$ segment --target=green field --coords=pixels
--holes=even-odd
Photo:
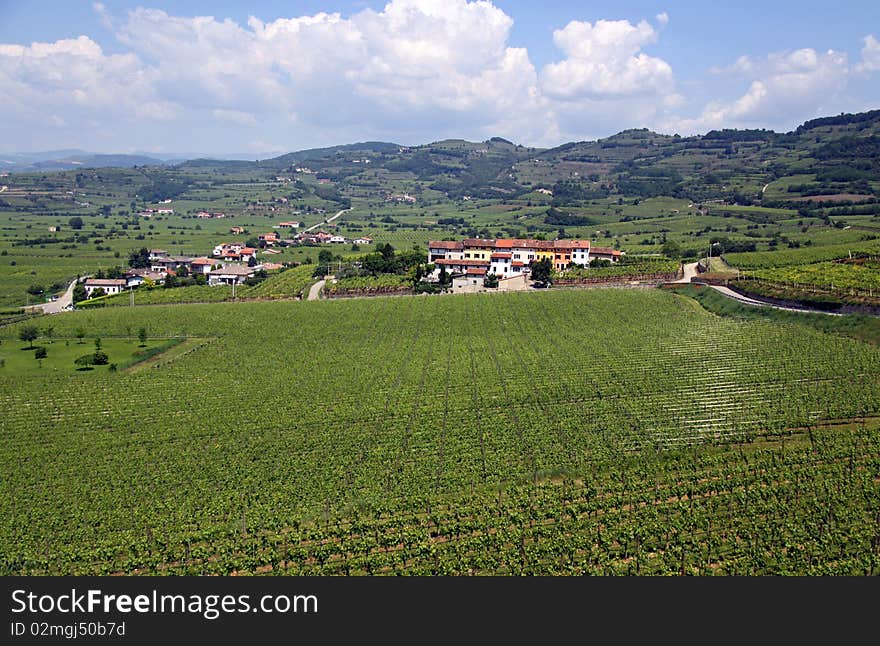
[[[688,298],[659,290],[550,291],[537,293],[97,309],[52,316],[55,336],[125,337],[128,328],[147,327],[151,335],[211,338],[143,371],[63,375],[44,370],[0,372],[3,495],[0,499],[0,573],[237,573],[580,574],[865,574],[878,572],[876,512],[880,507],[880,348],[794,323],[716,317]],[[21,346],[14,325],[2,329],[2,348]]]

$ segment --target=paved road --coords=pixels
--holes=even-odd
[[[321,291],[326,281],[322,279],[314,284],[310,289],[308,295],[307,300],[311,301],[319,299]]]
[[[770,303],[745,296],[723,286],[712,285],[711,287],[725,296],[748,305],[763,307],[769,307],[774,309],[797,312],[808,313],[816,313],[834,316],[843,316],[839,313],[831,312],[816,309],[787,307]]]
[[[27,309],[42,309],[44,314],[54,314],[63,311],[63,308],[72,303],[73,298],[72,296],[74,288],[76,284],[76,279],[70,283],[70,284],[64,294],[60,296],[57,301],[52,301],[31,306]]]
[[[345,212],[351,210],[352,206],[347,209],[344,209],[339,211],[333,216],[324,221],[312,226],[305,229],[304,232],[308,232],[332,222],[341,216]]]
[[[697,276],[697,269],[698,262],[693,263],[685,264],[683,270],[684,268],[684,274],[682,278],[672,282],[677,283],[690,283],[692,277]]]

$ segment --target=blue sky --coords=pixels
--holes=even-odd
[[[721,127],[764,127],[785,131],[812,117],[880,107],[880,13],[873,2],[725,3],[668,1],[604,2],[553,2],[437,0],[250,2],[189,0],[166,2],[48,0],[40,3],[0,0],[0,131],[0,151],[28,151],[73,147],[104,152],[249,152],[257,156],[308,147],[377,139],[413,145],[451,136],[478,140],[497,135],[528,145],[544,146],[606,136],[633,126],[690,135]]]

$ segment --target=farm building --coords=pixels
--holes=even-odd
[[[127,287],[127,283],[126,279],[97,279],[91,278],[86,280],[83,284],[87,294],[91,298],[94,292],[100,289],[106,294],[117,294],[121,292]]]

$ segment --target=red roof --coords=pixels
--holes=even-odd
[[[190,264],[195,265],[211,265],[214,263],[210,259],[203,257],[199,257],[201,258],[196,258],[192,260]]]
[[[512,255],[511,253],[501,252],[491,253],[491,259],[509,259],[513,256]]]
[[[467,270],[466,275],[486,275],[488,270],[486,268],[472,267]]]
[[[514,239],[497,239],[495,246],[497,248],[512,248],[514,245]]]
[[[591,253],[595,255],[606,255],[619,256],[623,253],[620,251],[612,248],[600,247],[596,247],[591,249]]]
[[[432,249],[437,249],[458,250],[463,248],[462,242],[458,241],[429,241],[428,247]]]
[[[494,248],[496,241],[493,239],[466,239],[461,242],[464,247],[489,248]]]
[[[254,254],[255,252],[255,248],[245,247],[241,249],[240,253],[243,254]]]
[[[524,263],[520,261],[513,261],[512,264],[513,267],[523,267],[524,265]]]

